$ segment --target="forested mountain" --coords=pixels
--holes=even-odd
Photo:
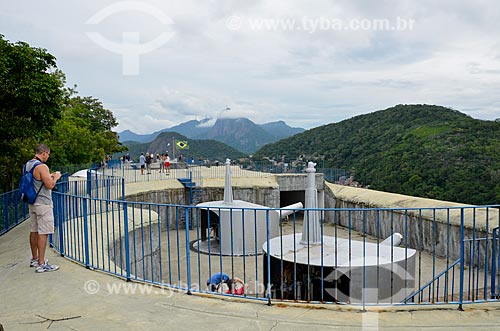
[[[303,155],[310,160],[324,159],[326,166],[353,170],[357,181],[373,189],[416,196],[474,204],[494,204],[500,202],[500,122],[474,119],[458,111],[439,106],[427,105],[399,105],[394,107],[315,128],[263,147],[256,153],[254,157],[280,157],[284,155],[291,157]]]
[[[125,130],[118,133],[119,138],[121,142],[126,142],[145,143],[149,143],[155,139],[160,133],[165,131],[168,129],[164,129],[153,133],[141,135],[142,134],[137,134],[129,130]]]
[[[284,138],[303,132],[304,132],[304,129],[302,128],[291,127],[287,125],[284,121],[277,121],[275,122],[271,122],[259,125],[262,127],[260,128],[262,128],[270,134],[274,136],[277,140]]]

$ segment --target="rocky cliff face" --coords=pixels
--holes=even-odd
[[[274,137],[259,126],[247,119],[243,118],[239,118],[237,119],[218,119],[213,127],[207,132],[207,138],[223,142],[241,151],[249,153],[255,152],[257,149],[270,142],[276,141],[276,138]]]

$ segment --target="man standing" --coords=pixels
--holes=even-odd
[[[152,155],[148,154],[150,153],[148,151],[146,154],[145,162],[146,166],[147,174],[151,174],[151,167],[152,159]]]
[[[140,161],[141,175],[144,175],[145,162],[145,158],[144,153],[141,153],[139,160]]]
[[[50,155],[50,148],[44,144],[40,144],[35,147],[35,157],[27,162],[25,167],[26,171],[30,171],[33,166],[36,166],[33,172],[35,190],[39,192],[34,203],[29,205],[29,215],[31,224],[30,237],[30,246],[32,254],[32,258],[30,264],[31,267],[36,267],[36,272],[39,273],[58,270],[59,266],[55,265],[50,265],[45,257],[46,245],[47,245],[48,235],[54,233],[54,221],[52,195],[52,190],[61,176],[60,172],[50,173],[48,166],[45,163],[48,159]]]

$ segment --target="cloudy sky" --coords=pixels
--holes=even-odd
[[[400,104],[423,103],[447,106],[468,114],[474,118],[492,120],[500,117],[500,3],[496,1],[426,0],[373,1],[369,0],[302,1],[298,0],[238,1],[152,1],[107,1],[103,0],[69,1],[1,0],[0,33],[13,42],[20,40],[45,49],[57,57],[58,67],[66,74],[68,86],[76,84],[80,95],[96,97],[114,113],[119,123],[116,132],[128,129],[138,133],[149,133],[193,119],[225,117],[247,117],[257,123],[283,120],[292,126],[310,128]]]

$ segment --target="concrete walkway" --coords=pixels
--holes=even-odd
[[[359,307],[305,305],[295,306],[276,303],[270,306],[260,302],[231,300],[192,295],[136,283],[130,283],[103,273],[90,270],[59,256],[53,250],[48,249],[48,257],[52,263],[60,265],[61,269],[51,273],[36,274],[33,268],[29,268],[28,221],[0,237],[0,322],[5,330],[214,330],[303,330],[307,328],[320,330],[500,330],[500,304],[467,305],[462,313],[455,305],[443,306],[433,309],[429,307],[372,308],[367,312],[361,312]],[[52,323],[46,319],[57,320]]]

